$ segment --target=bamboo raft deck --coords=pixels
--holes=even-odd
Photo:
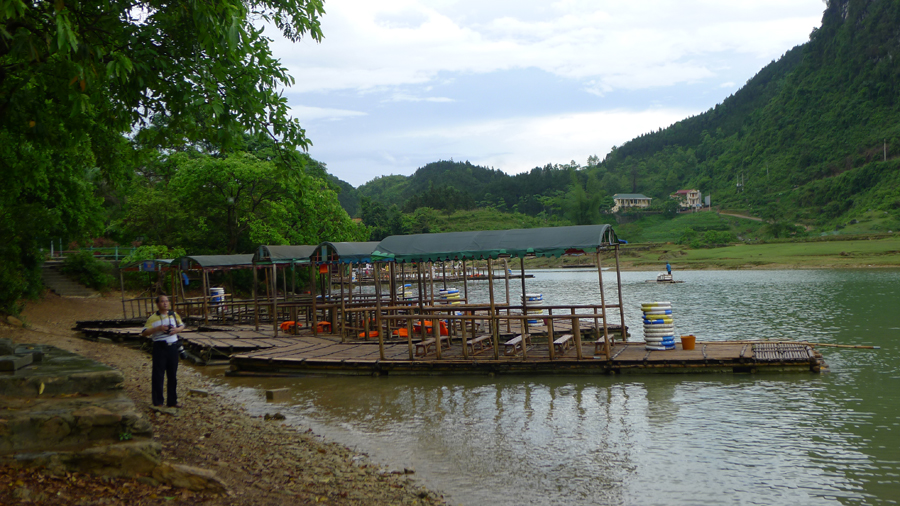
[[[239,327],[204,327],[199,330],[188,330],[180,334],[185,347],[198,364],[231,362],[232,374],[256,374],[271,375],[325,373],[356,375],[385,374],[427,374],[545,373],[553,374],[670,373],[723,372],[805,371],[820,372],[825,365],[820,354],[807,343],[749,341],[697,342],[695,350],[683,350],[679,343],[675,350],[647,351],[643,342],[615,342],[611,344],[611,361],[602,353],[595,355],[595,342],[589,331],[583,333],[582,358],[578,359],[574,344],[559,349],[551,361],[545,333],[532,328],[531,344],[526,346],[524,355],[519,347],[507,356],[505,343],[516,335],[500,331],[499,358],[495,359],[492,345],[481,348],[472,346],[465,358],[460,340],[455,338],[441,350],[441,359],[437,358],[433,347],[421,355],[420,339],[414,337],[411,344],[407,339],[388,338],[384,340],[385,360],[380,360],[378,338],[358,339],[342,343],[339,336],[332,334],[313,335],[306,329],[299,334],[274,336],[270,329],[255,331],[252,326]],[[108,327],[84,327],[79,330],[87,337],[146,343],[150,340],[140,336],[141,327]],[[413,360],[409,359],[410,347],[414,347]]]
[[[305,336],[283,335],[276,337],[271,330],[256,331],[251,325],[241,327],[202,327],[197,330],[187,329],[179,334],[180,339],[186,349],[191,355],[195,363],[208,364],[214,361],[227,361],[234,353],[289,346],[297,343],[298,339]],[[141,345],[150,344],[150,338],[141,336],[142,327],[84,327],[79,329],[86,338],[93,339],[102,338],[117,342],[135,343]]]
[[[524,356],[521,349],[511,356],[504,353],[504,338],[501,337],[499,358],[494,358],[492,347],[464,358],[460,342],[451,343],[448,349],[442,348],[442,358],[437,358],[434,349],[424,357],[417,356],[410,361],[410,343],[385,344],[385,359],[381,361],[378,344],[343,343],[320,337],[304,337],[293,345],[235,354],[231,360],[231,375],[281,375],[326,373],[352,375],[406,374],[417,375],[464,374],[506,374],[527,373],[560,374],[675,373],[724,372],[737,373],[778,372],[820,372],[825,365],[821,355],[810,346],[802,343],[732,342],[699,342],[694,350],[683,350],[679,343],[675,350],[647,351],[642,342],[618,342],[611,345],[611,361],[604,354],[595,355],[594,340],[582,341],[582,358],[578,359],[575,347],[556,354],[556,359],[550,360],[546,342],[526,346]]]

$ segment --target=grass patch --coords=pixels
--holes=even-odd
[[[877,238],[845,238],[841,240],[818,240],[798,242],[783,242],[759,244],[736,244],[725,247],[705,249],[691,249],[676,245],[629,245],[624,247],[621,255],[625,263],[632,268],[650,267],[657,268],[667,260],[681,269],[774,267],[785,266],[810,268],[843,267],[900,267],[900,233],[889,236]]]

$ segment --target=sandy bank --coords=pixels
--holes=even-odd
[[[134,480],[106,480],[102,478],[80,476],[70,479],[0,468],[0,504],[25,503],[39,499],[41,504],[198,504],[221,505],[342,504],[444,504],[442,497],[417,485],[413,475],[391,472],[368,463],[366,457],[308,432],[303,433],[278,421],[251,416],[228,401],[207,378],[188,366],[179,369],[179,397],[185,407],[174,416],[150,410],[150,354],[123,346],[90,342],[80,338],[71,329],[77,320],[121,318],[121,301],[115,296],[93,299],[65,299],[48,294],[43,300],[28,302],[21,318],[26,324],[25,329],[0,323],[0,335],[21,343],[48,344],[69,350],[119,369],[125,375],[125,391],[153,424],[154,438],[163,445],[162,458],[167,461],[210,469],[229,487],[229,494],[224,496],[200,495]],[[208,397],[188,394],[193,388],[211,392]]]

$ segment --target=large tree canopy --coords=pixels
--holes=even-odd
[[[297,122],[289,118],[286,100],[278,94],[278,87],[293,83],[293,79],[272,55],[262,29],[253,24],[252,20],[274,23],[291,41],[308,34],[317,41],[322,37],[318,17],[323,13],[321,0],[268,0],[243,2],[239,0],[186,0],[181,2],[93,0],[66,2],[62,0],[30,2],[19,0],[1,0],[0,11],[0,126],[24,130],[37,137],[60,122],[74,127],[91,128],[84,121],[95,116],[115,132],[127,132],[159,114],[170,117],[169,128],[156,131],[166,136],[208,140],[225,147],[247,132],[277,136],[290,146],[305,147],[309,144]]]
[[[166,149],[192,142],[205,141],[224,151],[239,145],[247,132],[257,138],[275,138],[282,143],[281,160],[295,166],[299,159],[294,148],[307,149],[309,142],[298,122],[290,117],[287,103],[278,90],[294,80],[272,54],[261,26],[274,26],[294,42],[304,35],[321,40],[322,0],[186,0],[179,2],[120,0],[38,1],[0,0],[0,176],[5,181],[0,203],[0,309],[15,311],[18,298],[39,289],[40,246],[49,245],[50,238],[77,239],[100,231],[102,200],[95,196],[95,184],[117,186],[134,167],[135,151],[128,138],[138,138],[139,145]],[[159,128],[145,128],[152,119]]]
[[[353,222],[341,207],[336,194],[324,179],[307,174],[303,169],[285,168],[249,153],[237,152],[221,158],[197,153],[178,153],[162,158],[147,166],[133,182],[126,213],[119,228],[128,237],[142,237],[147,243],[183,247],[192,253],[234,253],[251,251],[260,244],[316,244],[324,240],[341,241],[366,240],[367,230]]]

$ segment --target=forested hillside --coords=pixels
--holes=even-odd
[[[601,162],[592,156],[583,167],[575,162],[560,166],[544,166],[513,176],[467,163],[444,161],[427,164],[410,177],[386,176],[369,182],[356,190],[364,202],[375,202],[387,208],[396,204],[399,212],[412,213],[423,207],[452,211],[480,206],[533,216],[558,214],[575,215],[563,208],[580,191],[603,197],[597,203],[605,207],[614,193],[643,193],[661,203],[678,189],[693,188],[712,197],[713,204],[739,210],[774,221],[798,223],[829,231],[853,219],[880,217],[888,228],[900,219],[900,173],[897,159],[900,147],[900,0],[834,0],[827,3],[821,27],[813,31],[809,42],[789,50],[716,107],[661,130],[641,136],[611,150]]]
[[[766,67],[746,86],[712,110],[663,130],[634,140],[611,152],[594,171],[597,177],[629,177],[633,190],[657,197],[679,186],[697,188],[721,205],[745,209],[765,217],[795,220],[826,229],[870,209],[897,216],[900,206],[900,185],[896,158],[900,153],[900,32],[900,2],[893,0],[836,0],[828,3],[821,28],[814,30],[808,43],[789,52],[780,60]]]

